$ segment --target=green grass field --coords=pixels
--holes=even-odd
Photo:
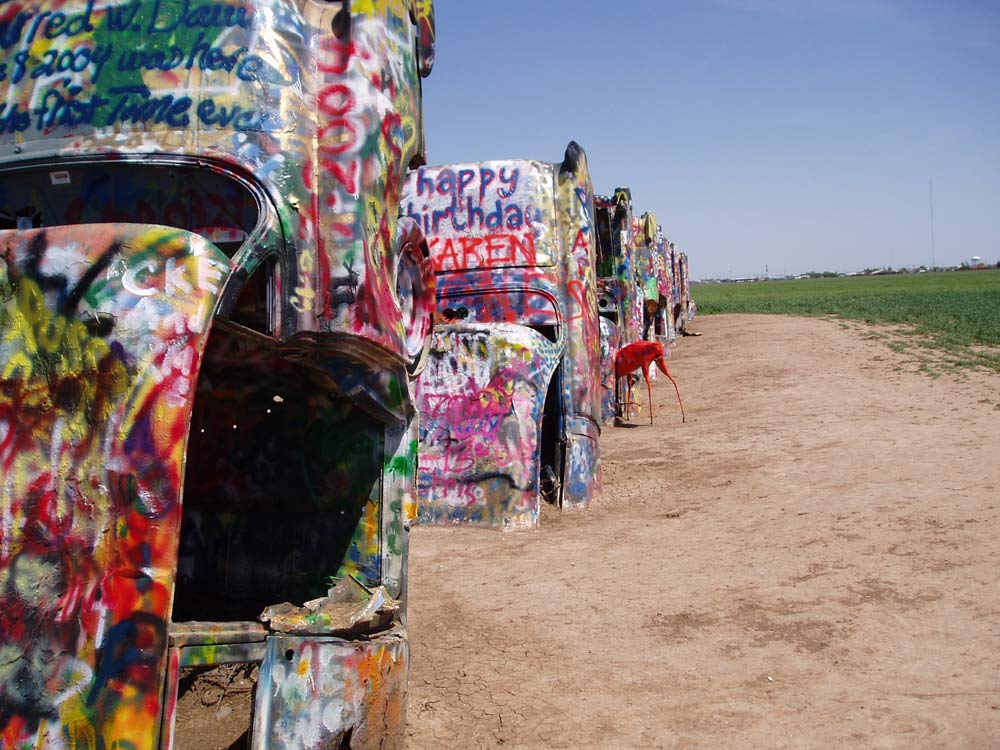
[[[698,284],[692,286],[692,296],[697,302],[699,315],[718,313],[762,313],[813,316],[833,316],[883,325],[899,325],[894,348],[924,349],[937,355],[938,364],[945,367],[985,367],[1000,370],[1000,338],[1000,269],[957,272],[827,278],[746,283]]]

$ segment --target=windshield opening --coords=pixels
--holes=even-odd
[[[614,247],[612,233],[610,209],[602,207],[596,207],[597,269],[597,278],[604,278],[615,276],[614,261]]]
[[[129,161],[108,161],[58,165],[0,172],[0,229],[27,229],[65,225],[111,223],[157,224],[185,230],[205,237],[231,258],[258,224],[260,209],[257,199],[247,187],[231,176],[204,168],[181,164],[163,165]]]

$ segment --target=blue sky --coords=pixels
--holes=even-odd
[[[654,210],[669,237],[689,253],[694,278],[793,273],[932,263],[929,180],[934,192],[934,262],[954,265],[977,254],[990,262],[1000,261],[1000,0],[710,0],[683,2],[668,0],[435,0],[438,34],[437,58],[432,76],[424,82],[427,137],[431,164],[514,157],[559,161],[570,138],[586,148],[597,192],[630,185],[637,211]]]

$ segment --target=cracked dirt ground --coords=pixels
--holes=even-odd
[[[669,362],[684,395],[689,423],[682,425],[671,386],[665,377],[653,384],[657,423],[604,431],[604,494],[583,514],[544,513],[539,531],[511,534],[462,529],[416,528],[411,537],[409,617],[412,649],[408,750],[455,748],[999,748],[1000,739],[1000,375],[928,377],[903,356],[832,321],[764,316],[710,316],[695,321],[704,337],[681,340]]]

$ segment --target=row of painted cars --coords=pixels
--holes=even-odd
[[[541,504],[546,501],[565,509],[585,508],[600,486],[600,425],[631,418],[627,404],[634,404],[615,377],[614,356],[624,345],[647,338],[670,345],[695,314],[687,282],[687,259],[665,237],[653,213],[634,218],[629,189],[618,188],[612,197],[594,195],[584,150],[571,142],[561,163],[509,160],[419,168],[410,174],[403,195],[401,214],[423,227],[437,281],[436,321],[428,363],[416,386],[419,421],[419,518],[422,523],[475,525],[511,529],[537,526]]]
[[[534,525],[545,498],[566,508],[585,506],[599,484],[599,434],[609,390],[600,350],[641,336],[638,313],[654,298],[647,335],[671,336],[671,302],[688,318],[684,258],[639,248],[631,218],[612,212],[620,244],[598,242],[602,199],[594,199],[584,153],[572,144],[562,164],[510,161],[426,168],[420,80],[432,71],[435,35],[431,0],[211,0],[175,2],[46,0],[2,3],[0,24],[0,748],[218,748],[386,748],[402,746],[407,678],[406,561],[410,518],[516,528]],[[222,692],[222,703],[197,699],[200,687]],[[638,229],[659,238],[653,221]]]

